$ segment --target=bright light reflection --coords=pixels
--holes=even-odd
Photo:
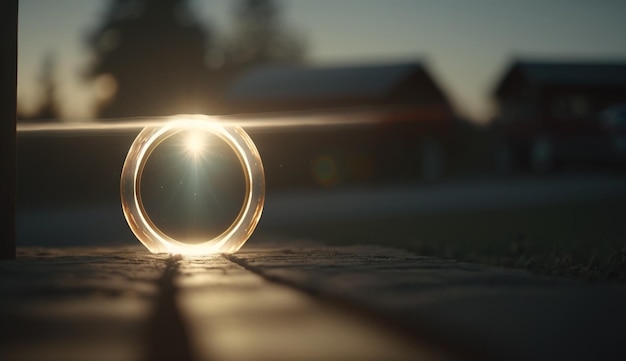
[[[188,153],[193,156],[198,157],[203,152],[205,145],[205,137],[202,133],[191,131],[190,130],[185,138],[185,147]]]

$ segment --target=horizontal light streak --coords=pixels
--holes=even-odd
[[[275,130],[283,128],[330,127],[341,127],[374,124],[380,122],[381,116],[385,115],[402,108],[394,107],[390,108],[364,109],[333,111],[309,111],[231,115],[210,117],[226,126],[237,126],[247,129],[260,129]],[[62,133],[70,135],[90,134],[97,133],[138,132],[149,126],[159,126],[181,116],[190,117],[197,117],[201,115],[174,115],[172,116],[159,116],[120,118],[66,122],[21,122],[17,124],[17,132],[21,135],[44,135],[54,133]]]

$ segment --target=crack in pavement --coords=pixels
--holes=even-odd
[[[177,294],[179,290],[175,283],[175,279],[180,273],[180,265],[182,258],[180,255],[173,255],[165,260],[165,268],[161,277],[157,282],[159,291],[155,301],[153,310],[147,324],[147,346],[146,361],[168,361],[172,360],[185,361],[194,361],[195,359],[191,348],[188,328],[186,323],[181,314],[177,299]]]
[[[426,322],[418,324],[414,322],[409,325],[390,317],[383,312],[364,303],[360,303],[322,290],[318,287],[309,286],[304,282],[300,282],[264,272],[263,268],[252,265],[246,260],[229,254],[223,256],[228,260],[261,277],[267,281],[281,285],[314,298],[318,302],[332,308],[338,309],[343,313],[358,319],[365,320],[373,326],[381,330],[391,331],[397,338],[405,340],[419,348],[427,348],[444,359],[463,360],[481,360],[486,361],[494,359],[494,355],[478,349],[474,345],[455,342],[435,332],[433,327]]]

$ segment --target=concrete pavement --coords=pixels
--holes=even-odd
[[[235,255],[192,258],[150,254],[140,247],[20,248],[18,260],[0,262],[0,360],[337,360],[486,360],[623,359],[622,341],[626,333],[626,286],[611,284],[593,284],[536,275],[520,270],[511,270],[430,258],[394,249],[375,247],[334,247],[294,240],[256,239]]]
[[[323,360],[437,360],[450,359],[447,350],[437,348],[424,342],[415,342],[404,335],[366,317],[361,317],[289,287],[271,282],[220,255],[196,258],[151,254],[139,247],[121,248],[70,248],[66,249],[20,248],[18,260],[0,262],[0,360],[7,360]]]
[[[455,349],[464,357],[479,359],[508,360],[587,360],[591,359],[614,360],[623,359],[623,341],[626,334],[626,286],[606,283],[588,283],[555,277],[535,275],[525,270],[509,269],[424,257],[403,251],[378,247],[328,247],[312,244],[307,247],[294,246],[288,242],[268,248],[249,248],[228,258],[233,261],[265,277],[315,295],[358,307],[365,312],[383,316],[415,337],[427,338],[431,343]]]

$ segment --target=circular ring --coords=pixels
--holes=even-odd
[[[120,182],[122,207],[126,220],[135,236],[153,253],[166,253],[200,255],[216,253],[233,253],[240,249],[252,234],[260,219],[265,199],[265,177],[260,155],[252,140],[244,130],[237,126],[223,125],[210,117],[195,115],[176,117],[171,121],[159,126],[148,126],[139,133],[130,148],[123,165]],[[157,146],[170,137],[183,131],[206,132],[216,135],[228,144],[236,154],[243,168],[246,186],[246,193],[242,207],[237,217],[228,229],[214,238],[195,244],[190,244],[176,240],[167,235],[154,224],[144,208],[141,191],[141,181],[144,168],[148,159]]]

